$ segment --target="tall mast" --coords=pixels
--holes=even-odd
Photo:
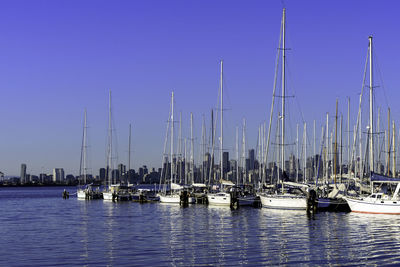
[[[326,143],[325,160],[325,165],[326,181],[327,182],[329,178],[328,171],[328,155],[329,139],[329,113],[327,113],[326,116]]]
[[[173,166],[173,162],[174,142],[173,144],[174,140],[174,93],[172,90],[171,99],[171,150],[170,154],[171,162],[171,183],[176,181],[173,181],[173,172],[174,168]]]
[[[219,178],[223,179],[224,178],[223,167],[223,62],[221,59],[220,64],[221,69],[220,76],[220,112],[221,116],[220,135],[220,171],[221,177]]]
[[[377,160],[377,168],[376,168],[379,173],[380,173],[380,164],[381,166],[380,161],[381,161],[380,154],[380,138],[377,138],[378,157]],[[377,133],[380,133],[380,107],[378,107],[377,122]]]
[[[206,149],[206,134],[205,119],[203,114],[202,119],[203,117],[202,126],[202,137],[201,156],[200,158],[202,162],[201,161],[202,167],[202,182],[205,183],[205,176],[206,178],[205,171],[205,164],[204,164],[206,157],[205,159]]]
[[[299,166],[297,166],[299,162],[299,126],[297,123],[296,128],[296,144],[297,142],[296,149],[297,147],[296,152],[297,152],[296,155],[296,160],[295,164],[296,172],[296,181],[298,184],[299,180],[299,173],[298,169],[299,171]]]
[[[186,161],[187,159],[187,140],[185,137],[184,142],[184,164],[185,162],[184,167],[184,183],[187,184],[188,184],[187,177],[187,165],[188,165]]]
[[[374,130],[373,125],[373,71],[372,66],[373,61],[372,56],[372,36],[369,36],[369,54],[370,62],[369,60],[370,66],[370,80],[369,78],[370,86],[369,84],[370,90],[370,111],[369,115],[370,125],[369,124],[370,130],[370,137],[369,135],[370,141],[370,146],[369,150],[370,154],[370,168],[373,173],[374,169],[374,153],[373,134]]]
[[[84,125],[83,142],[83,172],[84,184],[88,183],[87,182],[87,145],[87,112],[85,108],[84,115]]]
[[[305,121],[304,123],[303,138],[304,138],[303,142],[304,146],[304,158],[303,175],[304,175],[303,179],[303,183],[307,183],[306,175],[306,171],[307,155],[307,129]]]
[[[108,167],[109,165],[108,172],[108,181],[110,186],[112,183],[112,168],[113,170],[112,161],[112,126],[111,107],[111,89],[109,92],[109,131],[109,142],[108,161]]]
[[[350,168],[351,164],[350,153],[350,120],[350,96],[348,99],[348,106],[347,123],[347,132],[348,130],[347,137],[347,148],[348,170],[348,178],[350,178],[351,169]]]
[[[176,174],[180,176],[179,177],[179,182],[182,183],[182,112],[180,112],[179,129],[178,146],[178,162],[177,162],[179,170],[179,175],[178,173]]]
[[[127,180],[127,184],[129,184],[130,173],[131,165],[131,124],[129,124],[129,138],[128,155],[128,171]]]
[[[247,174],[246,157],[246,119],[244,118],[243,117],[242,135],[242,158],[243,178],[243,183],[244,185],[247,181]]]
[[[194,183],[194,146],[193,129],[193,113],[191,112],[191,145],[190,165],[191,183]]]
[[[337,127],[338,109],[338,98],[336,101],[336,106],[335,123],[335,136],[334,159],[334,183],[336,187],[337,173],[337,140]]]
[[[395,141],[395,123],[393,119],[392,126],[392,177],[396,177],[396,158]]]
[[[387,174],[389,177],[390,171],[390,158],[391,160],[390,151],[391,153],[390,148],[391,134],[390,127],[390,108],[388,108],[388,128],[387,133],[388,131],[387,138]]]
[[[239,185],[239,153],[238,136],[238,127],[236,127],[236,162],[237,160],[236,165],[236,185]]]
[[[312,159],[313,165],[313,173],[315,179],[316,176],[316,170],[317,166],[316,162],[315,158],[316,160],[316,122],[314,119],[313,124],[313,155]]]
[[[339,165],[340,169],[340,184],[342,183],[343,169],[343,115],[341,115],[340,128],[340,161]]]
[[[282,172],[284,172],[285,160],[285,148],[284,150],[285,142],[285,13],[286,11],[284,7],[283,11],[282,24],[283,24],[282,33],[283,42],[281,43],[283,44],[282,49],[282,134],[281,139],[282,137],[281,144],[281,164]]]

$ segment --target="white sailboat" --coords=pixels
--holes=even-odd
[[[179,204],[180,202],[180,192],[182,188],[181,186],[175,183],[174,178],[174,166],[173,162],[174,150],[174,92],[172,92],[171,97],[171,115],[170,119],[171,129],[171,137],[170,144],[171,142],[170,155],[170,186],[170,190],[167,194],[166,185],[165,183],[164,187],[164,191],[158,194],[161,203],[172,203]]]
[[[84,122],[82,142],[81,151],[81,157],[79,175],[79,185],[77,191],[77,198],[80,199],[98,199],[102,198],[102,193],[100,192],[99,185],[94,185],[93,183],[89,184],[87,184],[87,179],[88,175],[87,170],[87,113],[85,108],[84,115]],[[81,184],[82,179],[83,180],[83,184]]]
[[[112,172],[113,168],[112,159],[112,127],[111,106],[111,89],[109,92],[109,113],[108,134],[108,139],[107,160],[107,170],[106,187],[104,192],[103,190],[103,199],[106,200],[114,200],[116,196],[116,191],[117,191],[116,187],[117,186],[112,184]]]
[[[220,76],[220,114],[221,118],[220,133],[220,191],[215,193],[211,193],[207,194],[208,205],[219,205],[230,206],[232,201],[231,200],[231,195],[228,191],[229,188],[234,185],[232,182],[224,180],[223,163],[223,62],[221,59],[220,65],[221,69]]]
[[[281,183],[282,191],[278,193],[274,194],[259,194],[261,200],[262,206],[267,208],[284,209],[307,209],[307,200],[305,194],[295,194],[291,192],[284,193],[284,189],[283,182]],[[282,111],[281,116],[282,122],[281,126],[282,130],[281,139],[281,169],[283,173],[285,169],[285,149],[284,151],[285,143],[285,50],[285,12],[286,12],[284,7],[283,11],[282,22],[282,85]]]
[[[373,73],[372,64],[373,60],[372,53],[372,35],[369,38],[369,73],[370,77],[369,82],[370,100],[369,107],[370,108],[369,115],[369,124],[368,128],[370,132],[368,133],[369,141],[369,155],[371,174],[370,178],[371,180],[371,195],[364,198],[360,197],[358,198],[344,197],[348,204],[352,212],[379,214],[393,214],[400,215],[400,199],[399,195],[400,185],[400,179],[392,178],[380,175],[374,174],[374,148],[373,135],[374,131],[373,116]],[[390,195],[380,192],[374,192],[374,183],[397,184],[394,193]]]
[[[87,115],[86,110],[85,108],[84,115],[84,120],[83,135],[82,139],[81,156],[80,168],[79,179],[79,183],[83,177],[83,186],[79,186],[77,192],[77,198],[80,199],[87,199],[88,192],[88,188],[86,188],[86,177],[87,179],[86,170],[86,147],[87,133],[86,128],[87,130]],[[82,171],[82,164],[83,166],[83,174]]]

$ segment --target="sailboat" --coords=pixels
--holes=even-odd
[[[224,180],[223,163],[223,62],[221,59],[220,64],[221,69],[220,76],[220,114],[221,118],[220,133],[220,185],[219,192],[207,194],[208,205],[217,205],[230,206],[232,202],[231,195],[229,191],[234,184],[230,181]]]
[[[112,184],[112,172],[113,168],[112,153],[112,127],[111,106],[111,89],[109,92],[109,113],[108,134],[108,140],[107,159],[107,163],[106,186],[105,190],[103,192],[103,199],[106,200],[115,200],[116,198],[117,190],[117,186]]]
[[[171,137],[170,141],[171,145],[170,154],[170,183],[169,181],[170,190],[171,191],[167,192],[167,185],[165,182],[164,187],[164,191],[159,193],[158,196],[160,200],[160,202],[165,203],[174,203],[179,204],[180,202],[180,191],[184,188],[175,182],[174,179],[174,162],[173,158],[174,154],[174,92],[172,92],[171,97],[171,115],[170,119],[171,129]],[[166,165],[168,168],[168,161]]]
[[[263,193],[259,194],[262,205],[262,207],[270,208],[283,209],[307,209],[307,199],[304,190],[299,190],[295,191],[294,189],[291,191],[285,192],[284,186],[283,179],[280,179],[281,185],[281,192],[277,192],[274,194],[267,193]],[[285,18],[286,11],[284,7],[282,18],[282,84],[282,100],[281,127],[282,132],[281,137],[281,169],[284,174],[285,168],[285,149],[284,151],[285,143],[285,50],[285,23],[286,25]],[[299,194],[295,194],[296,191]]]
[[[399,194],[400,188],[400,179],[396,178],[392,178],[374,173],[374,146],[373,135],[374,131],[373,116],[373,75],[372,64],[373,60],[372,53],[372,36],[369,36],[369,92],[370,90],[369,105],[370,110],[369,113],[369,124],[368,128],[369,134],[368,133],[369,141],[369,157],[371,173],[370,177],[371,189],[371,194],[365,198],[361,197],[356,198],[348,197],[344,197],[348,204],[352,212],[379,214],[393,214],[400,215],[400,198]],[[396,188],[393,194],[389,194],[382,192],[375,192],[374,183],[387,184],[396,184]]]
[[[94,184],[87,184],[87,128],[87,113],[85,108],[84,115],[84,122],[82,142],[81,153],[80,171],[79,176],[79,184],[78,188],[77,193],[77,198],[80,199],[98,199],[102,198],[102,194],[99,189],[99,186],[95,186]],[[80,183],[83,178],[83,185],[80,184]]]

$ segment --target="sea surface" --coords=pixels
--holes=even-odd
[[[84,201],[72,196],[67,200],[61,198],[64,187],[49,187],[27,188],[0,188],[0,266],[79,266],[83,265],[94,266],[217,266],[326,265],[338,266],[381,265],[400,265],[400,216],[392,215],[368,215],[352,213],[337,213],[321,212],[309,217],[305,211],[284,211],[250,208],[234,209],[201,205],[192,205],[184,208],[179,206],[156,203],[141,204],[130,202],[113,203],[100,200]],[[66,188],[71,193],[75,192],[76,188]]]

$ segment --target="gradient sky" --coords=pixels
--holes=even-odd
[[[28,173],[50,172],[52,168],[63,167],[67,173],[78,174],[84,109],[88,112],[90,166],[96,175],[106,161],[108,90],[112,89],[114,118],[118,147],[119,162],[127,163],[128,124],[133,123],[133,168],[143,165],[160,167],[171,91],[175,91],[176,111],[182,111],[184,135],[188,137],[190,112],[194,113],[196,144],[200,140],[202,115],[206,116],[208,131],[210,111],[217,103],[219,78],[219,60],[224,59],[226,117],[225,124],[225,149],[234,149],[235,128],[246,117],[248,146],[255,147],[258,125],[269,117],[275,62],[283,4],[279,0],[261,1],[163,1],[12,1],[0,2],[0,90],[1,94],[0,115],[1,128],[0,149],[0,170],[7,175],[19,175],[20,163],[26,163]],[[368,44],[368,35],[373,35],[377,69],[376,74],[377,103],[384,110],[391,105],[393,118],[397,120],[400,111],[397,103],[400,99],[399,87],[400,2],[396,1],[285,1],[287,13],[288,81],[289,94],[297,96],[288,109],[302,116],[293,123],[317,121],[318,137],[327,112],[334,115],[336,98],[338,98],[341,112],[347,117],[347,97],[351,98],[353,122],[357,108]],[[296,129],[292,122],[290,130]]]

